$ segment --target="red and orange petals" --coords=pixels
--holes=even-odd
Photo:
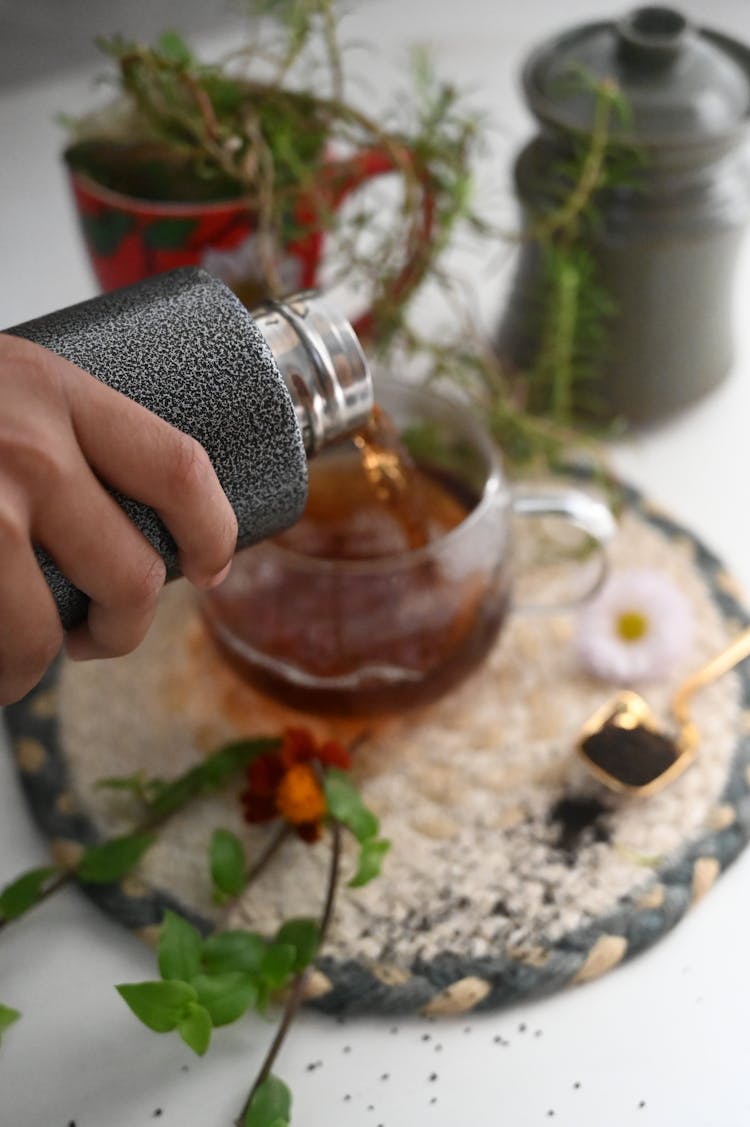
[[[320,822],[313,822],[311,823],[304,823],[295,827],[298,836],[306,843],[311,845],[319,841],[322,835],[322,827]]]
[[[261,795],[270,798],[274,796],[285,773],[285,769],[277,753],[262,755],[250,763],[247,770],[247,778],[249,789],[257,795]]]
[[[317,751],[317,757],[323,766],[330,767],[337,767],[343,770],[348,770],[351,766],[351,756],[345,747],[336,741],[328,741],[321,746]]]
[[[248,789],[239,796],[243,807],[243,817],[250,824],[262,823],[274,820],[279,816],[274,796],[259,795]]]
[[[309,762],[319,756],[313,735],[305,728],[289,728],[284,733],[282,746],[279,755],[281,761],[284,767],[289,768],[296,764]]]

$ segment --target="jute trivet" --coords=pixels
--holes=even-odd
[[[570,618],[515,617],[509,623],[481,671],[437,704],[402,718],[369,726],[356,753],[355,775],[392,845],[382,878],[362,890],[342,890],[326,950],[311,980],[310,1001],[331,1013],[420,1011],[434,1014],[492,1008],[593,978],[654,942],[680,919],[745,845],[750,826],[750,678],[744,666],[704,691],[693,702],[703,739],[696,762],[672,787],[648,799],[615,799],[590,778],[572,752],[580,725],[612,692],[583,673],[572,654]],[[59,665],[26,700],[5,712],[28,802],[59,860],[73,860],[84,843],[128,829],[134,815],[126,797],[96,787],[100,778],[134,772],[170,777],[222,742],[240,735],[273,734],[301,719],[319,735],[361,736],[363,726],[334,724],[292,713],[261,698],[224,665],[205,636],[190,590],[180,583],[167,592],[149,639],[135,654],[115,662]],[[132,879],[91,892],[102,908],[148,939],[153,938],[166,905],[181,910],[207,931],[216,919],[206,867],[207,840],[220,824],[244,836],[250,857],[262,848],[267,830],[242,824],[235,791],[204,799],[171,821]],[[651,566],[668,573],[691,601],[696,624],[693,646],[669,683],[643,687],[644,696],[666,722],[669,697],[682,676],[723,646],[748,621],[730,577],[695,537],[630,492],[612,557],[614,568]],[[318,913],[327,867],[327,849],[289,840],[227,922],[272,932],[283,917]]]

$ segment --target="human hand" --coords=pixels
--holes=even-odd
[[[67,578],[90,598],[88,621],[69,632],[65,639],[67,654],[75,660],[123,655],[135,648],[149,629],[166,575],[164,562],[102,484],[155,509],[177,543],[181,572],[196,586],[210,587],[221,581],[229,567],[237,539],[237,520],[201,444],[61,357],[29,341],[0,333],[0,678],[0,705],[19,699],[36,684],[63,644],[63,633],[56,605],[38,564],[33,547],[44,547]]]

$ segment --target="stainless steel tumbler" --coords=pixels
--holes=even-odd
[[[364,424],[372,411],[373,391],[367,362],[352,327],[315,293],[306,293],[248,311],[227,286],[203,270],[185,267],[6,330],[56,352],[198,440],[204,446],[239,520],[238,548],[250,545],[288,528],[302,514],[307,494],[307,457]],[[165,561],[170,579],[178,574],[176,544],[157,514],[147,506],[116,493],[112,494]],[[36,553],[67,630],[85,618],[89,599],[62,575],[52,558],[40,548]]]

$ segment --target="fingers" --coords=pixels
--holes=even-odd
[[[91,599],[87,622],[68,635],[66,646],[68,654],[75,659],[121,656],[139,645],[151,624],[166,575],[165,565],[153,548],[95,477],[78,451],[72,450],[69,462],[50,475],[46,494],[37,502],[32,521],[32,540],[47,549],[62,572]]]
[[[0,502],[0,609],[0,705],[6,705],[19,699],[34,687],[59,651],[63,640],[62,627],[52,595],[37,564],[24,521],[19,516],[19,507],[8,505],[8,497],[3,497]]]
[[[156,510],[177,543],[182,573],[192,582],[200,586],[210,586],[219,581],[233,557],[237,536],[236,518],[206,453],[199,443],[137,404],[101,384],[91,376],[70,382],[69,395],[74,428],[83,453],[96,474],[110,486]]]
[[[207,456],[198,443],[70,363],[36,345],[0,334],[0,683],[0,705],[18,699],[33,687],[61,647],[62,630],[54,599],[38,566],[33,545],[45,548],[62,572],[91,599],[87,623],[69,634],[68,650],[76,658],[113,656],[128,652],[140,643],[151,622],[166,572],[162,560],[108,492],[108,486],[157,510],[176,542],[183,572],[195,583],[212,586],[226,572],[236,544],[236,519]]]

